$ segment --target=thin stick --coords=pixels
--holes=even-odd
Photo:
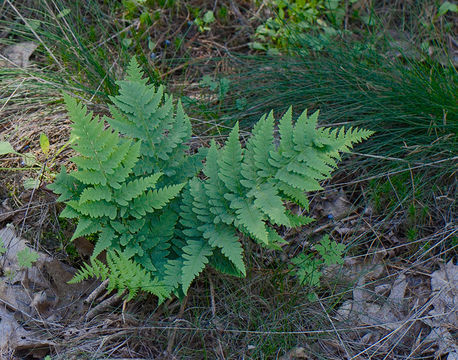
[[[120,294],[116,294],[107,299],[88,312],[85,317],[86,321],[90,320],[91,319],[97,315],[98,313],[102,312],[108,308],[108,307],[112,306],[118,302],[119,302],[126,292],[126,290],[124,293]]]
[[[215,297],[214,285],[210,275],[208,276],[210,288],[210,293],[211,307],[212,317],[214,318],[216,314],[216,310]]]
[[[84,301],[84,303],[89,304],[93,302],[107,287],[109,282],[109,279],[106,279],[95,289],[90,293]]]
[[[5,107],[11,99],[15,95],[17,91],[22,85],[26,79],[27,78],[23,78],[21,82],[15,89],[12,94],[8,97],[3,105],[0,109],[0,113],[2,112]]]
[[[406,172],[425,167],[434,165],[448,161],[457,161],[458,159],[458,155],[453,157],[436,161],[428,163],[424,163],[410,168],[397,170],[376,175],[367,177],[362,179],[355,180],[347,182],[337,183],[339,184],[334,185],[335,187],[340,186],[338,187],[345,185],[350,185],[375,179],[378,179],[389,175],[393,175]]]
[[[339,340],[341,346],[344,350],[348,358],[350,359],[351,357],[341,337],[328,313],[322,303],[318,296],[317,297],[318,301],[323,311],[326,315],[331,325],[334,330],[336,335]]]

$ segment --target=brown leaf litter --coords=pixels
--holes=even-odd
[[[361,345],[359,353],[352,358],[359,359],[364,359],[383,352],[387,357],[399,346],[403,347],[411,356],[416,355],[434,354],[434,356],[447,356],[447,360],[458,359],[458,345],[454,337],[458,328],[457,306],[458,302],[458,266],[451,261],[446,264],[441,264],[440,268],[429,275],[422,272],[413,270],[396,272],[392,277],[386,275],[385,267],[381,264],[375,265],[372,271],[365,272],[358,280],[352,292],[352,299],[345,301],[338,310],[335,319],[341,324],[356,329],[347,333],[348,339]]]
[[[6,251],[0,258],[0,358],[6,357],[19,352],[29,352],[33,356],[39,358],[50,351],[56,344],[42,331],[32,330],[31,323],[43,325],[55,325],[60,327],[72,320],[79,319],[86,310],[82,300],[98,284],[90,281],[71,285],[67,283],[73,276],[77,270],[40,251],[38,259],[31,268],[23,268],[18,262],[17,256],[18,252],[28,248],[27,243],[15,234],[14,230],[10,225],[0,231],[0,238]]]

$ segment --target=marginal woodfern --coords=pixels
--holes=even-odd
[[[128,67],[126,79],[118,82],[120,94],[110,99],[114,102],[109,107],[112,116],[100,120],[70,97],[64,96],[72,123],[73,148],[79,154],[72,159],[78,169],[68,173],[64,167],[50,188],[60,196],[58,200],[67,205],[60,216],[78,219],[78,224],[72,239],[95,234],[96,242],[91,265],[87,264],[76,280],[93,276],[110,279],[111,287],[121,291],[128,289],[131,298],[140,290],[150,291],[161,299],[172,294],[185,295],[193,281],[208,264],[221,272],[243,277],[246,273],[241,235],[254,240],[262,246],[278,249],[283,240],[275,229],[281,226],[289,228],[310,223],[310,218],[293,214],[284,206],[288,202],[295,203],[308,210],[307,192],[321,189],[320,181],[327,178],[336,167],[341,153],[351,150],[352,145],[369,137],[372,131],[351,128],[347,129],[317,128],[318,111],[309,116],[304,112],[293,122],[291,109],[279,120],[277,130],[273,113],[262,117],[254,128],[244,148],[239,141],[239,127],[236,123],[223,147],[213,141],[208,149],[202,148],[194,155],[189,154],[188,144],[191,134],[191,124],[180,103],[176,104],[163,88],[148,85],[135,58]],[[119,274],[122,267],[139,274],[130,281]],[[107,265],[101,264],[96,258],[104,250],[109,254]]]

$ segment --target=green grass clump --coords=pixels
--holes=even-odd
[[[116,94],[118,89],[115,80],[132,55],[138,53],[141,63],[149,63],[139,44],[142,35],[148,25],[144,23],[136,24],[138,18],[122,14],[123,8],[111,2],[97,1],[84,2],[80,1],[69,2],[58,0],[18,3],[9,1],[5,4],[4,13],[0,20],[0,30],[7,32],[7,37],[0,40],[4,45],[25,41],[32,41],[40,45],[34,55],[44,66],[39,72],[34,69],[26,71],[54,86],[81,91],[90,95],[104,98]],[[148,67],[148,76],[154,81],[158,81],[158,76],[153,67]]]
[[[246,59],[244,68],[251,70],[238,75],[237,85],[232,94],[235,99],[246,98],[248,105],[241,112],[235,107],[226,109],[225,121],[230,122],[236,119],[241,119],[243,124],[248,126],[267,109],[272,107],[281,114],[292,104],[298,109],[309,108],[320,108],[321,124],[342,124],[363,125],[377,132],[372,142],[359,149],[373,155],[382,155],[386,157],[402,157],[406,160],[424,159],[426,154],[435,155],[450,156],[457,145],[458,115],[458,90],[457,86],[458,74],[452,66],[445,66],[431,62],[402,61],[387,58],[368,49],[363,50],[345,45],[329,48],[324,54],[312,55],[300,51],[295,56],[285,57]]]
[[[226,105],[220,108],[227,125],[239,119],[242,126],[249,126],[267,109],[273,108],[280,115],[292,104],[297,111],[305,108],[320,109],[321,124],[363,126],[376,132],[372,140],[357,149],[366,156],[358,161],[358,168],[372,169],[372,174],[419,168],[436,168],[431,183],[453,181],[454,171],[451,165],[456,160],[458,121],[458,75],[451,63],[443,65],[431,59],[418,61],[407,58],[390,58],[362,44],[351,44],[337,43],[318,53],[310,53],[300,48],[291,56],[244,58],[239,60],[243,69],[247,69],[231,79],[232,88],[226,97]],[[349,163],[349,169],[354,171],[355,163]],[[240,109],[241,98],[247,105]]]
[[[198,111],[206,113],[207,118],[220,118],[229,125],[237,121],[248,127],[265,111],[272,108],[281,115],[291,104],[299,113],[303,108],[320,109],[321,125],[348,124],[367,127],[376,132],[372,140],[357,149],[365,155],[365,160],[358,160],[358,169],[363,169],[371,175],[395,174],[399,171],[421,169],[434,169],[429,174],[428,184],[452,184],[455,176],[452,164],[456,161],[458,121],[458,76],[447,36],[453,31],[453,11],[448,11],[428,0],[421,6],[417,1],[401,6],[397,2],[387,6],[386,2],[369,7],[358,7],[360,13],[372,16],[371,24],[354,19],[350,27],[339,35],[324,39],[311,31],[299,31],[292,25],[285,23],[289,36],[287,54],[276,56],[246,56],[236,58],[233,63],[240,71],[228,78],[231,88],[225,93],[224,103],[219,102],[213,106],[201,107]],[[350,163],[347,169],[354,170],[354,163]]]

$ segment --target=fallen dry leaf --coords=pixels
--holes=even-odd
[[[431,274],[431,287],[433,300],[432,304],[434,308],[428,313],[433,317],[425,320],[430,327],[448,327],[458,329],[458,265],[454,265],[452,261],[450,262]]]
[[[28,67],[29,63],[29,58],[39,45],[34,42],[29,42],[23,42],[7,46],[1,50],[1,54],[8,60],[2,59],[1,60],[0,66],[10,67],[15,65],[22,68]]]
[[[442,327],[437,327],[432,329],[430,333],[423,342],[427,343],[431,343],[437,346],[436,355],[441,355],[448,354],[447,360],[457,358],[458,354],[458,347],[455,340],[451,334],[446,328]]]
[[[301,347],[296,347],[292,349],[288,352],[288,353],[281,357],[280,360],[287,360],[306,359],[310,359],[310,357],[308,356],[306,351],[305,348]]]
[[[30,349],[33,355],[35,349],[37,350],[45,348],[45,349],[49,349],[55,345],[52,341],[40,339],[30,331],[25,330],[14,317],[14,313],[7,310],[5,306],[0,305],[0,358],[4,359],[3,355],[11,353],[11,350],[17,351]]]
[[[451,261],[430,275],[430,281],[423,281],[423,275],[409,275],[409,279],[404,273],[398,274],[394,281],[377,285],[372,288],[369,284],[375,278],[368,273],[360,277],[353,291],[353,298],[345,301],[337,311],[336,319],[357,326],[371,326],[370,332],[363,332],[354,337],[362,344],[369,345],[377,343],[377,350],[391,352],[392,347],[399,343],[413,345],[412,349],[420,349],[420,343],[424,344],[427,351],[435,350],[435,354],[439,356],[448,355],[447,360],[458,359],[458,345],[454,337],[455,331],[458,327],[457,319],[458,289],[458,266]],[[411,321],[416,317],[420,317],[420,321]],[[380,276],[382,272],[371,274]],[[385,339],[381,343],[378,339]]]
[[[434,343],[438,346],[437,353],[439,355],[448,354],[447,360],[458,359],[458,346],[455,340],[449,329],[458,329],[458,265],[454,265],[452,260],[431,274],[431,287],[432,309],[428,312],[429,317],[422,321],[427,324],[432,328],[430,333],[424,341],[428,343]]]
[[[6,251],[0,258],[0,324],[0,350],[12,352],[33,349],[49,349],[53,342],[38,337],[29,331],[25,330],[15,317],[14,313],[22,315],[26,319],[36,318],[49,321],[58,321],[64,318],[68,320],[73,316],[80,319],[87,310],[82,300],[97,286],[98,282],[89,281],[71,285],[67,283],[77,270],[43,253],[38,252],[38,259],[31,268],[25,269],[18,264],[17,253],[29,247],[25,240],[16,236],[13,226],[8,226],[0,231],[0,238]],[[0,359],[4,357],[0,351]]]
[[[6,198],[0,205],[0,222],[6,221],[7,220],[14,215],[14,212],[10,204],[9,198]]]
[[[323,215],[330,217],[334,219],[342,219],[351,213],[351,203],[348,199],[344,191],[340,190],[339,192],[333,192],[326,194],[326,198],[322,204],[322,211]]]

